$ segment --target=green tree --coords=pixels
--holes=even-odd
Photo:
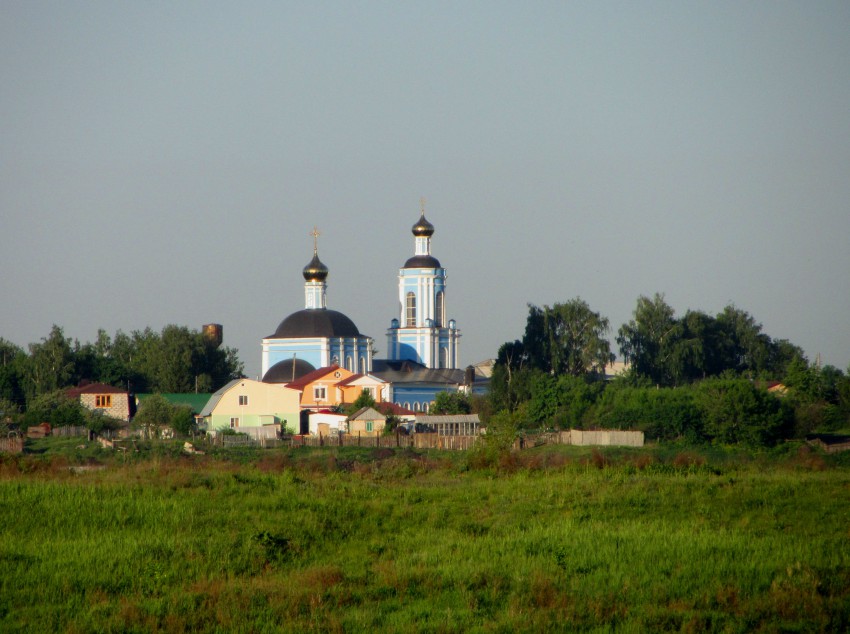
[[[19,421],[21,416],[21,412],[20,408],[16,402],[4,397],[0,397],[0,433],[4,433],[8,430],[8,426],[17,424]]]
[[[621,353],[637,375],[648,377],[655,385],[664,386],[673,385],[685,375],[685,366],[688,361],[694,362],[696,351],[682,346],[681,341],[684,330],[683,326],[675,317],[673,308],[666,303],[662,294],[656,293],[652,299],[644,296],[639,297],[633,315],[633,319],[619,328],[617,340]]]
[[[740,375],[753,379],[770,371],[774,350],[771,340],[766,334],[762,333],[762,325],[744,310],[738,308],[733,305],[728,305],[717,317],[717,322],[721,332],[721,351],[724,369],[731,370]]]
[[[189,436],[197,430],[196,420],[191,409],[184,406],[172,406],[172,414],[170,424],[171,428],[177,433],[184,436]]]
[[[530,304],[525,336],[522,343],[531,366],[553,375],[568,374],[575,376],[590,374],[603,376],[606,366],[614,361],[614,356],[610,351],[610,345],[605,336],[609,330],[609,321],[598,313],[591,310],[587,303],[578,297],[566,302],[540,308]]]
[[[24,418],[24,426],[27,427],[45,422],[50,423],[53,427],[74,426],[87,426],[89,419],[89,412],[77,399],[69,397],[64,390],[56,390],[35,396],[29,403]]]
[[[697,385],[695,393],[695,403],[700,410],[706,435],[715,442],[726,444],[742,443],[751,446],[769,446],[792,433],[793,413],[788,402],[758,388],[750,381],[743,379],[709,379]]]
[[[501,346],[498,352],[490,383],[489,399],[493,410],[498,411],[505,409],[513,411],[519,402],[526,400],[528,396],[527,392],[529,375],[527,363],[528,359],[523,343],[518,340],[512,342],[507,342]]]
[[[153,394],[142,401],[136,415],[133,420],[133,423],[142,430],[145,436],[149,438],[155,438],[159,436],[163,428],[171,424],[174,413],[174,407],[161,394]]]
[[[153,332],[150,328],[132,333],[133,357],[131,361],[131,368],[139,378],[141,385],[136,387],[136,391],[149,391],[163,393],[174,393],[199,391],[214,391],[233,379],[242,376],[243,365],[239,361],[235,349],[221,348],[204,338],[202,333],[184,326],[166,325],[160,334]]]
[[[345,413],[349,415],[353,414],[361,409],[365,407],[369,407],[376,408],[376,403],[370,391],[366,390],[362,390],[360,394],[351,405],[345,408]]]
[[[30,354],[29,362],[26,367],[25,386],[28,399],[43,394],[55,391],[60,388],[72,385],[75,371],[74,354],[71,340],[65,337],[62,328],[54,324],[48,337],[42,339],[40,343],[30,344],[29,348]]]
[[[462,392],[452,392],[444,391],[436,394],[434,404],[430,407],[430,412],[437,415],[448,414],[469,414],[471,411],[471,405],[470,400],[467,394]]]
[[[24,389],[25,379],[25,371],[28,360],[27,356],[23,349],[0,337],[0,398],[13,403],[18,410],[22,409],[25,403],[25,393]]]

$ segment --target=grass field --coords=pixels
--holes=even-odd
[[[569,447],[543,447],[517,454],[437,454],[381,449],[270,450],[182,457],[166,446],[123,460],[101,450],[45,440],[30,446],[33,455],[0,458],[0,631],[129,632],[425,631],[430,632],[597,631],[837,632],[850,630],[850,466],[846,458],[824,456],[795,445],[764,455],[667,447],[599,451]]]

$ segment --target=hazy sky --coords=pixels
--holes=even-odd
[[[23,347],[46,336],[54,322],[83,343],[98,332],[222,322],[227,346],[236,347],[250,377],[260,370],[260,342],[286,315],[304,307],[302,268],[312,257],[311,228],[320,227],[319,256],[329,268],[328,306],[348,314],[384,356],[388,323],[398,314],[397,270],[413,252],[412,227],[424,195],[427,217],[436,227],[431,250],[448,270],[447,313],[462,330],[461,355],[465,365],[494,355],[502,342],[522,337],[529,302],[549,305],[579,296],[611,321],[612,333],[631,318],[638,296],[661,292],[681,316],[689,307],[715,314],[730,302],[752,314],[773,339],[788,339],[822,361],[847,370],[850,355],[850,2],[834,2],[240,2],[0,1],[0,335]]]

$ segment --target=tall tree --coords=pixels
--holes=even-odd
[[[26,383],[25,387],[28,398],[50,392],[62,387],[72,385],[75,373],[74,351],[72,345],[71,339],[65,337],[62,328],[54,324],[48,337],[42,338],[41,342],[29,345],[30,357],[25,377]]]
[[[12,402],[19,411],[23,408],[25,400],[24,384],[25,380],[25,370],[28,360],[27,356],[23,349],[0,337],[0,398]]]
[[[682,345],[683,325],[675,317],[673,308],[667,304],[662,294],[656,293],[652,299],[640,295],[633,315],[633,319],[619,328],[617,340],[621,353],[636,374],[650,378],[657,385],[673,385],[685,374],[684,367],[690,358],[697,356],[698,350],[693,349],[689,352]]]
[[[568,374],[573,376],[594,375],[604,375],[605,367],[614,361],[614,356],[610,350],[610,344],[605,336],[610,329],[608,320],[597,312],[592,311],[586,302],[578,298],[562,303],[540,307],[529,305],[529,312],[523,346],[531,365],[552,375]]]
[[[728,305],[717,317],[717,322],[720,328],[722,337],[721,348],[724,359],[724,366],[739,374],[754,378],[770,369],[770,365],[772,354],[772,343],[770,338],[762,332],[762,325],[756,321],[749,313],[732,305]]]

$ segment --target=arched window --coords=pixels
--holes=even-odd
[[[435,325],[438,327],[442,327],[445,322],[444,307],[444,291],[439,291],[436,296],[435,309]]]
[[[420,411],[420,404],[417,402],[416,401],[413,405],[413,411],[417,412]]]
[[[416,327],[416,295],[412,292],[408,292],[406,296],[406,313],[405,322],[407,327]]]
[[[441,347],[439,354],[439,368],[448,368],[448,347]]]
[[[410,410],[410,404],[409,402],[405,402],[403,406],[405,409]]]
[[[364,374],[366,373],[366,363],[365,358],[361,357],[359,359],[359,373]]]
[[[349,371],[353,371],[353,360],[351,356],[347,356],[346,359],[346,369]]]

